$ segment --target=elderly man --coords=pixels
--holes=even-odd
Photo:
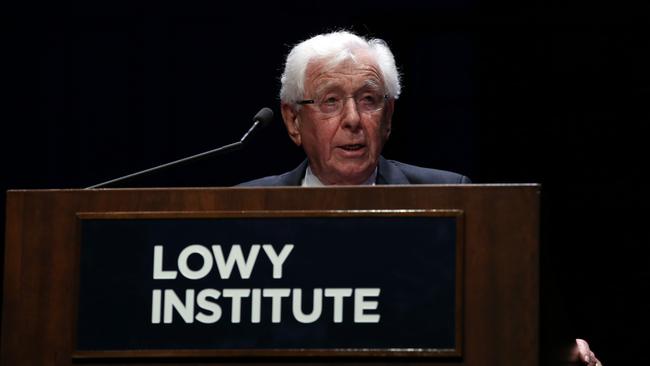
[[[246,182],[241,186],[306,186],[398,184],[456,184],[471,183],[468,178],[460,174],[439,170],[423,168],[385,159],[380,155],[383,147],[390,135],[395,102],[401,91],[399,76],[392,53],[384,41],[377,39],[367,40],[349,32],[341,31],[316,36],[298,44],[289,53],[281,80],[282,85],[280,95],[282,116],[290,138],[297,145],[303,147],[308,159],[290,172]],[[577,339],[574,359],[590,366],[599,366],[599,362],[584,340]]]
[[[438,170],[422,168],[385,159],[380,155],[384,145],[390,135],[395,101],[400,93],[400,81],[392,52],[381,39],[367,40],[348,32],[335,32],[314,37],[295,46],[287,57],[280,95],[282,116],[290,137],[295,144],[302,146],[308,159],[295,169],[282,175],[268,177],[244,183],[245,186],[296,186],[402,184],[448,184],[471,183],[467,177],[454,173]]]

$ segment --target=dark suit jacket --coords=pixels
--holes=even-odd
[[[417,184],[466,184],[471,182],[467,177],[453,172],[419,167],[390,160],[385,159],[380,156],[377,173],[376,184],[380,185]],[[300,186],[308,165],[308,161],[306,160],[295,169],[281,175],[269,176],[240,184],[239,186]]]

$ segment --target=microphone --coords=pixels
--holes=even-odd
[[[254,123],[248,131],[244,135],[240,140],[241,143],[245,143],[247,138],[256,130],[265,127],[269,125],[273,118],[273,112],[270,108],[264,107],[255,115],[253,119]]]
[[[246,143],[250,140],[249,136],[253,135],[258,130],[269,125],[273,118],[273,112],[270,108],[264,107],[254,116],[253,121],[254,122],[250,129],[247,131],[239,141],[211,150],[190,156],[144,170],[117,178],[87,187],[84,189],[89,189],[100,188],[111,184],[159,170],[193,160],[203,158],[212,155],[220,154],[228,152],[242,149],[245,143]]]

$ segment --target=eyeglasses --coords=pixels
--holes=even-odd
[[[357,95],[347,96],[342,94],[330,93],[326,94],[322,97],[316,99],[302,100],[295,102],[300,105],[314,105],[324,116],[334,116],[339,115],[342,111],[346,100],[350,98],[354,99],[357,110],[360,113],[372,113],[383,109],[389,96],[387,95],[370,91],[365,91]]]

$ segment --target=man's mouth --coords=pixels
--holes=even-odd
[[[348,151],[356,151],[364,148],[366,146],[363,144],[348,144],[339,146],[341,149]]]

